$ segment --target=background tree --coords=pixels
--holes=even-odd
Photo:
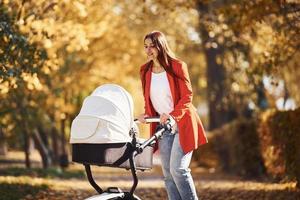
[[[143,107],[142,102],[139,77],[138,73],[139,67],[145,60],[143,49],[143,35],[154,29],[159,29],[165,32],[169,37],[170,42],[179,55],[186,50],[190,41],[185,29],[195,22],[195,12],[183,7],[170,10],[155,3],[146,3],[140,6],[131,2],[105,1],[47,1],[39,0],[37,1],[20,1],[4,2],[0,4],[6,11],[8,16],[12,19],[12,23],[29,44],[34,46],[43,53],[44,57],[37,60],[41,62],[36,73],[30,73],[23,70],[22,80],[24,81],[23,87],[15,84],[19,91],[18,96],[14,97],[11,92],[12,90],[5,81],[1,82],[1,92],[6,94],[7,105],[1,108],[10,108],[15,105],[16,99],[26,103],[17,103],[20,112],[13,118],[12,110],[3,113],[3,123],[6,127],[7,134],[13,137],[18,135],[15,129],[9,127],[18,128],[20,133],[26,126],[26,137],[33,138],[40,152],[45,167],[49,166],[50,161],[66,166],[68,150],[67,145],[71,122],[79,111],[83,99],[96,87],[104,83],[112,82],[122,85],[133,94],[137,107],[136,112],[140,113]],[[11,78],[16,79],[15,74]],[[169,29],[175,25],[176,28]],[[25,123],[20,126],[20,122]],[[161,10],[164,14],[160,15]]]
[[[270,95],[265,93],[264,80],[270,76],[273,83],[284,81],[285,90],[280,95],[287,99],[291,97],[299,104],[298,81],[299,75],[297,57],[299,53],[299,1],[235,1],[167,1],[163,0],[143,1],[138,0],[128,1],[85,1],[81,0],[53,1],[40,0],[32,1],[15,1],[1,1],[0,24],[0,91],[1,95],[0,120],[4,135],[11,146],[24,149],[29,167],[29,155],[30,137],[34,140],[46,167],[52,164],[68,165],[68,141],[71,123],[78,112],[84,98],[99,85],[106,83],[116,83],[126,88],[133,96],[136,114],[142,113],[143,107],[139,76],[139,67],[146,61],[143,49],[143,38],[146,33],[156,29],[165,33],[170,44],[178,56],[188,64],[194,91],[194,102],[198,107],[202,120],[207,122],[203,110],[207,104],[210,110],[209,129],[216,128],[236,117],[242,115],[251,116],[250,109],[259,111],[267,106],[276,106],[270,99]],[[266,105],[266,97],[270,101]]]

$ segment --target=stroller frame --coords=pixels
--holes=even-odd
[[[138,178],[136,173],[137,169],[135,162],[135,157],[143,152],[147,147],[151,147],[162,137],[164,132],[171,129],[171,128],[174,124],[169,119],[166,124],[159,124],[154,135],[141,144],[137,142],[136,133],[135,131],[132,131],[132,136],[133,138],[131,143],[126,144],[130,144],[129,153],[130,155],[128,159],[129,159],[131,173],[133,178],[133,183],[131,188],[129,192],[124,192],[120,189],[117,187],[110,187],[105,191],[96,183],[93,177],[90,165],[92,164],[88,163],[81,163],[84,165],[88,180],[90,184],[97,192],[100,196],[104,194],[104,193],[109,194],[116,194],[112,196],[114,197],[102,198],[98,198],[101,199],[115,199],[136,200],[140,200],[140,198],[133,194],[138,184]],[[155,122],[159,122],[159,118],[157,117],[154,117],[150,118],[146,118],[146,122],[148,123]],[[114,167],[116,166],[110,165],[105,165],[93,164],[91,165],[106,166]],[[146,169],[139,169],[143,171]],[[95,199],[97,198],[92,198]]]

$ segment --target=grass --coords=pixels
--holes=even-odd
[[[82,166],[72,165],[68,168],[64,170],[57,167],[53,167],[46,169],[41,169],[41,163],[38,152],[34,151],[31,155],[32,168],[28,169],[24,168],[24,153],[16,151],[11,151],[5,156],[0,156],[0,200],[10,200],[31,199],[36,199],[36,196],[40,194],[48,194],[48,190],[54,190],[66,187],[67,188],[74,184],[73,178],[80,179],[83,180],[76,180],[76,185],[78,181],[79,182],[86,182],[85,177],[85,173]],[[86,184],[87,188],[90,185]]]
[[[4,182],[0,182],[0,200],[17,200],[22,198],[26,196],[27,195],[31,195],[33,196],[39,192],[39,191],[48,189],[48,185],[44,184],[38,185],[32,185],[28,183],[16,183]]]
[[[6,168],[0,169],[0,176],[16,176],[14,177],[23,176],[37,177],[44,178],[61,178],[65,179],[78,178],[84,178],[85,174],[83,170],[68,169],[64,170],[55,167],[46,169],[36,168],[30,168],[30,169],[18,167],[12,167],[10,168]]]
[[[71,168],[69,169],[63,170],[57,167],[48,168],[48,169],[35,168],[27,169],[23,167],[5,167],[0,169],[0,200],[17,200],[22,199],[25,197],[33,197],[42,191],[47,191],[45,190],[51,189],[56,181],[52,181],[58,179],[62,180],[66,180],[74,178],[80,179],[85,178],[85,174],[83,170]]]

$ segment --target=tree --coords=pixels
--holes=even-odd
[[[138,72],[140,66],[144,61],[142,49],[143,45],[143,35],[150,30],[146,24],[151,25],[151,31],[155,26],[167,34],[173,46],[176,47],[177,40],[181,41],[179,51],[184,51],[184,44],[189,42],[185,28],[190,21],[192,12],[183,13],[181,9],[168,10],[157,3],[150,4],[146,3],[140,6],[128,1],[121,2],[115,1],[94,1],[88,2],[75,0],[67,1],[56,1],[52,2],[41,0],[36,1],[12,1],[1,4],[3,8],[7,10],[7,14],[12,20],[12,24],[26,40],[30,44],[43,53],[44,58],[36,58],[41,63],[35,73],[24,71],[22,77],[23,85],[15,84],[18,92],[14,92],[13,88],[5,87],[6,83],[0,83],[0,88],[5,88],[6,94],[5,98],[7,105],[0,108],[12,108],[5,113],[6,125],[12,125],[17,129],[9,129],[8,133],[13,134],[23,131],[25,126],[27,135],[34,138],[46,167],[49,154],[53,155],[52,160],[56,164],[61,156],[67,158],[68,149],[67,144],[71,123],[79,110],[83,99],[97,86],[109,82],[118,83],[128,88],[133,95],[139,98],[136,102],[142,102],[141,95],[138,89],[140,84]],[[12,114],[16,100],[23,101],[18,104],[20,113]],[[159,16],[156,9],[164,11],[165,15]],[[176,20],[176,29],[169,29]],[[14,74],[11,79],[17,79]],[[19,122],[25,123],[20,127]],[[181,19],[186,19],[183,24]],[[168,20],[164,22],[165,16]],[[141,12],[144,8],[145,12]],[[44,127],[42,131],[40,127]]]

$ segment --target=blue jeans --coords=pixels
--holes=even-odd
[[[179,140],[179,135],[177,131],[175,135],[169,132],[165,132],[162,138],[159,142],[159,147],[163,173],[164,177],[165,184],[169,200],[198,200],[194,183],[190,171],[189,166],[192,156],[192,151],[185,154],[182,149]]]

